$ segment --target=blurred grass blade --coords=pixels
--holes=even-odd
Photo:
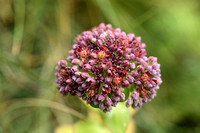
[[[62,111],[66,113],[69,113],[77,117],[82,119],[86,117],[85,116],[75,110],[74,110],[70,108],[65,105],[63,105],[57,102],[47,100],[43,99],[31,98],[24,98],[26,99],[14,100],[8,101],[0,104],[0,107],[5,105],[9,104],[8,108],[5,110],[7,111],[2,114],[10,112],[16,109],[24,107],[47,107],[52,109],[56,109]]]
[[[14,34],[13,38],[12,53],[14,55],[18,55],[20,51],[21,46],[23,38],[24,29],[25,9],[25,0],[14,0],[14,5],[15,17]]]
[[[114,27],[119,26],[120,26],[120,22],[114,9],[113,5],[110,0],[93,0],[94,4],[97,4],[100,8],[104,14],[106,18],[107,18],[109,22],[111,22]]]

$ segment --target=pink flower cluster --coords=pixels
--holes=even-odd
[[[146,55],[145,44],[141,42],[141,38],[137,37],[133,34],[127,34],[123,32],[118,28],[114,29],[110,24],[106,25],[103,23],[89,31],[85,31],[81,34],[76,37],[75,43],[72,48],[69,52],[69,56],[66,60],[62,60],[58,62],[56,77],[57,75],[57,87],[63,95],[68,94],[72,96],[77,96],[81,98],[94,107],[97,107],[104,111],[104,112],[111,111],[113,106],[116,106],[118,102],[126,101],[127,107],[132,106],[133,108],[140,107],[145,103],[153,99],[156,94],[156,90],[159,89],[159,85],[162,83],[160,71],[160,64],[157,63],[157,58],[152,56],[148,57]]]

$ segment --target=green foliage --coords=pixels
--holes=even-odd
[[[122,103],[118,103],[117,107],[113,109],[111,113],[106,113],[106,114],[101,113],[102,118],[103,116],[103,120],[105,124],[106,125],[107,125],[110,130],[114,133],[125,133],[126,130],[130,119],[130,113],[129,109],[124,106],[126,105]]]
[[[85,120],[78,122],[76,126],[75,127],[74,132],[77,133],[88,133],[96,131],[94,132],[97,133],[109,133],[109,130],[102,126],[93,118],[92,118],[88,120]]]

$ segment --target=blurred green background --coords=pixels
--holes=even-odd
[[[114,28],[120,27],[124,31],[128,33],[133,33],[137,36],[142,36],[142,41],[147,44],[147,50],[148,56],[152,55],[158,57],[158,61],[161,65],[162,77],[163,83],[157,93],[157,97],[137,111],[133,118],[135,122],[137,133],[200,133],[200,29],[200,0],[153,0],[149,1],[145,0],[0,0],[0,133],[49,133],[54,132],[59,125],[66,124],[72,124],[88,116],[88,111],[87,106],[83,105],[79,99],[75,97],[61,97],[56,87],[54,72],[57,61],[61,59],[65,59],[68,55],[68,50],[72,47],[74,37],[83,31],[99,25],[101,22],[112,24]],[[87,123],[85,126],[91,125]]]

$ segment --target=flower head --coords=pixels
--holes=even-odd
[[[77,96],[87,101],[87,103],[92,105],[98,107],[105,112],[112,110],[112,106],[116,106],[118,102],[127,100],[126,103],[127,107],[132,107],[134,108],[141,107],[143,103],[145,103],[153,99],[160,84],[162,83],[160,71],[160,64],[157,63],[157,58],[152,56],[148,57],[145,49],[146,45],[143,43],[141,43],[141,38],[137,37],[133,34],[127,34],[123,32],[118,28],[114,29],[110,24],[106,25],[102,23],[97,27],[94,28],[90,31],[85,31],[81,34],[76,37],[74,44],[69,52],[69,56],[66,60],[62,60],[58,62],[56,77],[57,75],[57,87],[63,95],[69,94],[72,96]],[[128,91],[128,94],[124,93]],[[130,95],[129,97],[126,95]],[[128,101],[126,98],[128,97]]]

